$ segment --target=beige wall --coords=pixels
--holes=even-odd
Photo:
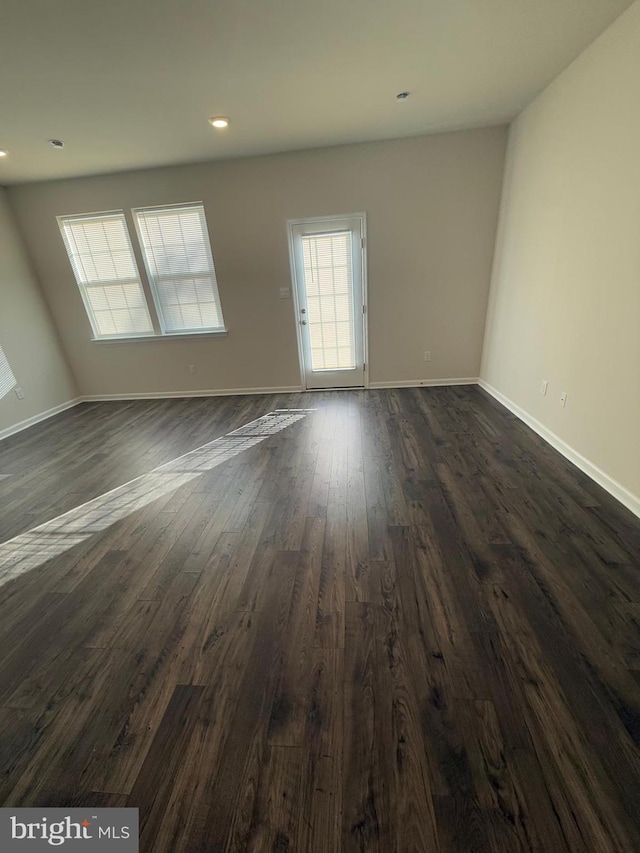
[[[72,400],[76,395],[75,385],[45,304],[30,268],[23,248],[15,228],[4,190],[0,189],[0,344],[5,352],[17,381],[26,396],[20,401],[12,391],[0,400],[0,435],[20,423]]]
[[[510,135],[501,213],[481,375],[485,380],[637,497],[640,491],[640,3],[636,3],[537,98],[513,125]],[[545,378],[550,382],[547,397],[540,395],[540,384]],[[566,409],[558,405],[561,391],[568,392]]]
[[[506,141],[506,129],[501,127],[312,151],[12,187],[9,196],[83,395],[296,386],[300,383],[293,301],[279,299],[279,287],[290,285],[286,219],[366,211],[368,227],[370,380],[380,382],[478,376]],[[229,337],[217,339],[90,343],[90,330],[56,224],[57,215],[116,209],[183,202],[204,200]],[[432,363],[424,364],[422,351],[432,350]],[[190,362],[197,366],[194,377],[187,372]]]

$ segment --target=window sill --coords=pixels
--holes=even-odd
[[[219,331],[177,333],[131,336],[91,338],[91,343],[102,344],[109,344],[114,343],[118,344],[127,343],[154,342],[169,340],[192,340],[196,339],[224,337],[228,335],[227,329]]]

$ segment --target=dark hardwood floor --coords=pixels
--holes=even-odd
[[[140,808],[141,850],[147,853],[371,851],[406,853],[470,851],[640,852],[640,522],[477,387],[85,404],[0,443],[0,543],[0,579],[0,805],[135,806]],[[282,429],[253,428],[245,445],[235,436],[176,463],[172,461],[276,409],[316,409]],[[135,495],[130,487],[99,497],[138,477]]]

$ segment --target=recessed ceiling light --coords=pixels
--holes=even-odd
[[[8,155],[8,151],[4,150],[0,150],[0,158],[7,157]]]
[[[230,123],[228,118],[223,116],[214,116],[209,119],[209,122],[214,128],[221,129],[228,127],[229,123]]]
[[[60,149],[64,148],[64,142],[58,139],[48,139],[49,143],[53,148]]]
[[[411,93],[407,91],[402,91],[396,95],[396,99],[401,101],[407,99]]]

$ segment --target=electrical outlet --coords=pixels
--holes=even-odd
[[[196,368],[195,364],[189,364],[188,367],[189,373],[192,375],[196,373]]]
[[[18,386],[16,386],[14,390],[16,395],[20,400],[24,399],[25,395],[25,394],[22,388]]]
[[[431,351],[424,351],[423,358],[424,358],[424,362],[430,362],[431,360]]]
[[[566,405],[567,398],[567,394],[566,392],[562,392],[560,396],[560,403],[561,407],[565,407]]]
[[[543,380],[541,384],[541,394],[546,396],[548,388],[548,382],[547,380]]]

